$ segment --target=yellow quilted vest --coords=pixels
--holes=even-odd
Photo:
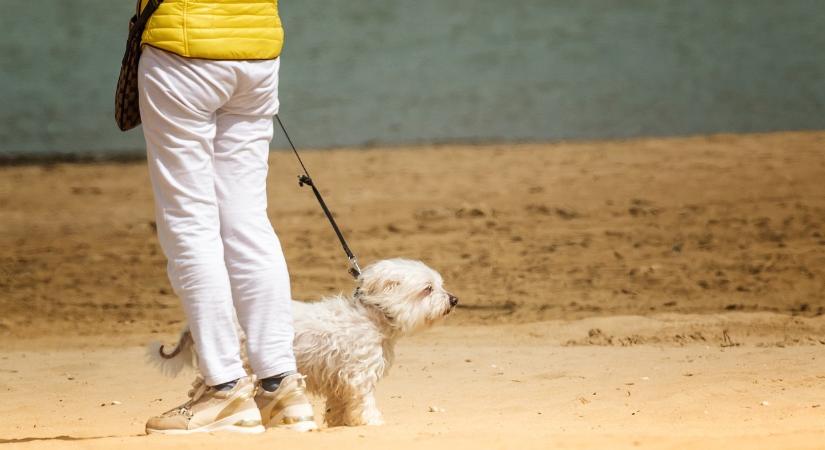
[[[149,20],[142,36],[142,43],[186,57],[210,59],[234,60],[249,59],[272,59],[279,56],[283,45],[284,33],[278,13],[278,0],[164,0]],[[141,9],[145,6],[148,0],[141,0]]]

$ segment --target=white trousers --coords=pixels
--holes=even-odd
[[[181,298],[199,356],[199,366],[208,385],[220,384],[245,376],[235,324],[235,316],[245,332],[250,365],[257,376],[264,378],[296,369],[292,348],[293,334],[289,277],[282,249],[267,216],[266,182],[269,146],[273,133],[272,116],[278,112],[278,80],[279,60],[243,61],[189,59],[147,46],[142,55],[139,66],[140,108],[147,151],[149,173],[154,192],[156,220],[159,240],[168,261],[168,275],[175,292]]]

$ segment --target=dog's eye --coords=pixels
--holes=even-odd
[[[424,288],[423,292],[425,295],[429,295],[432,294],[433,290],[433,287],[430,285]]]

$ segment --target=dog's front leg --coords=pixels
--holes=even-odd
[[[361,403],[358,409],[360,410],[359,424],[372,426],[383,425],[384,421],[381,413],[377,406],[374,394],[374,392],[369,392],[361,399]]]
[[[384,423],[381,413],[378,409],[376,403],[373,393],[371,392],[360,396],[354,397],[344,400],[332,397],[328,397],[326,401],[326,408],[325,421],[328,427],[341,426],[380,425]]]
[[[347,420],[347,413],[348,409],[347,404],[344,400],[330,396],[326,399],[324,420],[329,427],[341,426],[348,425]]]

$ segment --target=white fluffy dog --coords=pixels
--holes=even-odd
[[[326,423],[330,426],[380,425],[384,422],[375,402],[374,392],[377,382],[386,375],[393,361],[395,343],[400,337],[430,326],[451,312],[458,302],[457,298],[445,290],[441,275],[418,260],[389,259],[377,262],[365,268],[357,281],[357,288],[351,297],[341,295],[311,303],[293,301],[293,309],[295,333],[294,351],[299,371],[307,377],[307,388],[312,393],[326,398]],[[183,333],[176,349],[167,356],[159,344],[152,347],[150,355],[164,372],[174,376],[186,365],[195,362],[193,342],[187,328]]]

